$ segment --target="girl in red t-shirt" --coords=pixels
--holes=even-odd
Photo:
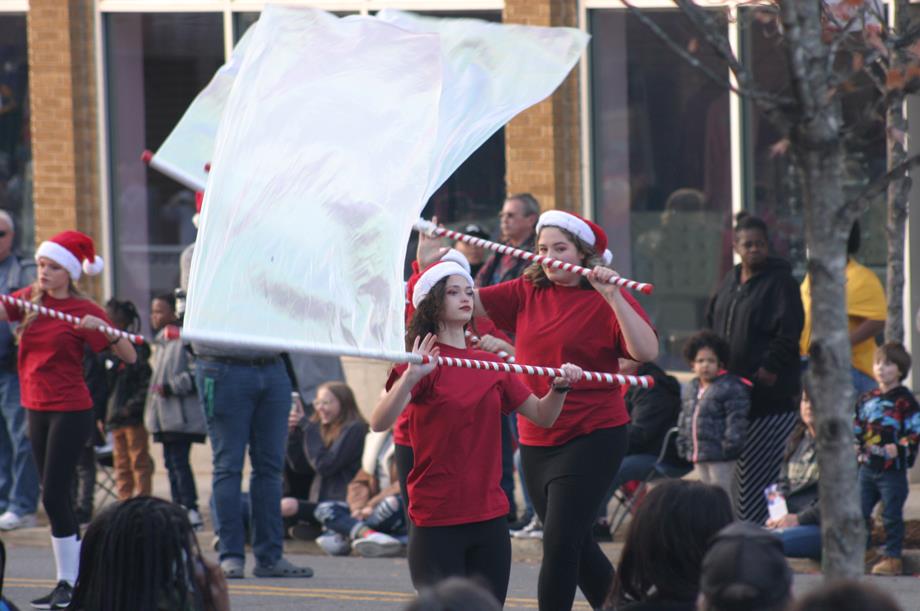
[[[454,575],[467,576],[478,575],[486,580],[497,599],[504,602],[510,571],[510,544],[507,528],[508,501],[500,486],[501,470],[501,415],[516,411],[539,426],[552,426],[571,385],[582,377],[581,369],[568,363],[562,366],[566,377],[556,378],[542,399],[537,399],[515,374],[436,366],[436,364],[396,366],[388,382],[387,391],[371,415],[371,427],[376,431],[386,431],[409,405],[409,436],[414,454],[414,465],[408,475],[409,513],[412,520],[408,553],[413,586],[420,588]],[[406,336],[415,354],[497,361],[496,355],[467,348],[464,330],[471,319],[474,305],[472,276],[454,261],[431,264],[414,285],[412,302],[417,307]]]
[[[575,215],[553,209],[542,214],[537,225],[537,253],[593,269],[588,277],[538,264],[531,265],[521,278],[476,291],[476,315],[488,315],[499,328],[514,334],[518,362],[551,366],[568,361],[590,369],[611,372],[618,371],[620,357],[647,362],[657,357],[658,338],[644,311],[627,292],[607,282],[617,273],[607,267],[606,235],[600,227]],[[597,511],[626,451],[628,414],[618,386],[582,382],[567,396],[560,416],[552,428],[542,429],[518,417],[524,479],[536,511],[543,524],[543,558],[538,587],[539,609],[557,611],[570,609],[579,585],[592,607],[601,607],[612,583],[613,567],[590,534]],[[524,380],[536,395],[545,391],[548,382],[535,376]],[[438,244],[428,239],[419,252],[435,254]]]
[[[92,274],[102,272],[102,259],[96,255],[92,239],[77,231],[64,231],[40,245],[35,256],[38,266],[38,277],[33,285],[16,292],[13,296],[70,314],[81,321],[77,325],[55,318],[24,312],[15,306],[5,304],[0,310],[0,319],[20,323],[16,331],[19,342],[18,359],[22,405],[27,408],[30,438],[41,481],[43,505],[50,521],[52,545],[56,564],[58,584],[51,593],[32,602],[33,607],[41,609],[62,609],[69,604],[78,569],[80,542],[70,494],[75,465],[94,428],[93,403],[83,377],[83,357],[85,344],[98,353],[109,347],[123,362],[134,363],[136,352],[128,339],[105,335],[97,329],[101,326],[112,326],[102,309],[80,293],[74,284],[83,271]]]

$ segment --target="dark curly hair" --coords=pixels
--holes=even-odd
[[[423,338],[429,333],[436,335],[438,331],[439,320],[442,314],[445,299],[448,276],[437,282],[417,307],[406,331],[406,349],[411,351],[415,337]],[[468,326],[476,333],[475,323],[471,320]]]
[[[129,300],[121,301],[111,297],[105,304],[107,312],[116,326],[123,324],[125,331],[137,333],[140,329],[141,325],[141,319],[138,310],[134,303]]]
[[[720,364],[724,364],[728,362],[730,351],[728,344],[722,337],[712,331],[704,330],[695,334],[688,339],[684,347],[683,354],[688,363],[692,364],[695,360],[698,353],[701,349],[708,348],[714,352]]]

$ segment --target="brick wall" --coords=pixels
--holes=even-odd
[[[506,151],[506,184],[508,193],[527,191],[535,194],[544,209],[554,208],[581,212],[580,112],[578,66],[551,97],[526,111],[510,122],[505,131]],[[577,0],[505,0],[503,22],[540,26],[577,26]]]
[[[92,236],[101,248],[101,206],[98,183],[98,148],[94,40],[94,9],[92,0],[31,0],[28,16],[28,33],[30,84],[30,126],[32,137],[36,238],[39,242],[62,230],[76,228]],[[101,280],[97,277],[83,281],[83,287],[98,297],[101,290]]]

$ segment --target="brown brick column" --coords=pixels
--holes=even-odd
[[[555,208],[581,212],[581,180],[579,79],[577,65],[570,75],[550,98],[523,113],[510,122],[505,131],[506,153],[506,183],[508,193],[531,192],[537,197],[544,209]],[[539,26],[560,26],[577,27],[577,0],[505,0],[503,22]]]
[[[28,21],[30,99],[36,239],[40,241],[62,230],[76,228],[92,236],[101,250],[101,206],[98,182],[98,147],[94,41],[94,10],[92,0],[31,0]],[[83,284],[96,294],[101,283],[96,279],[91,283]]]

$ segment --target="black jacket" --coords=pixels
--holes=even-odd
[[[346,501],[348,485],[360,468],[367,426],[363,420],[355,420],[343,426],[338,437],[329,447],[325,446],[321,435],[320,424],[305,418],[289,435],[288,452],[288,461],[292,466],[301,465],[300,473],[307,464],[315,474],[311,484],[308,502]],[[300,447],[296,448],[295,443],[299,443]]]
[[[681,406],[679,382],[672,376],[668,375],[654,363],[643,363],[635,374],[640,376],[647,375],[652,376],[655,384],[648,390],[639,386],[631,386],[624,397],[631,421],[628,427],[628,447],[627,454],[649,454],[657,456],[668,430],[676,425]]]
[[[727,371],[753,382],[750,417],[754,418],[796,410],[795,398],[800,390],[800,371],[799,342],[804,323],[804,313],[798,284],[793,277],[789,263],[779,258],[768,257],[764,269],[741,285],[739,264],[724,277],[709,305],[707,315],[707,326],[729,342],[730,353]],[[767,386],[755,379],[755,372],[761,367],[777,375],[775,385]]]
[[[135,346],[138,358],[133,365],[125,363],[109,352],[106,356],[106,375],[109,392],[106,424],[109,429],[144,424],[144,409],[151,373],[148,361],[150,354],[149,346],[145,343]]]

